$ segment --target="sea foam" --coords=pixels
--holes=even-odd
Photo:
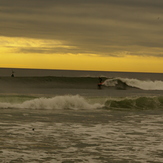
[[[16,103],[0,102],[0,108],[14,108],[31,109],[71,109],[75,110],[90,109],[94,109],[102,107],[102,105],[98,103],[91,104],[86,101],[86,99],[78,95],[73,96],[71,95],[67,95],[63,96],[56,96],[51,98],[47,98],[43,97],[30,100],[26,101],[22,103]]]
[[[115,86],[119,84],[119,82],[120,82],[127,85],[128,86],[138,88],[144,90],[163,90],[163,81],[155,80],[157,81],[146,80],[148,81],[135,79],[123,78],[114,78],[112,79],[108,79],[104,81],[103,85],[106,86]]]

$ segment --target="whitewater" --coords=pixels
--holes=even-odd
[[[3,109],[10,109],[8,108],[17,109],[22,109],[49,110],[95,110],[102,109],[106,110],[115,109],[113,110],[119,109],[123,109],[121,110],[128,109],[132,109],[130,110],[137,109],[143,110],[146,109],[153,109],[151,110],[158,109],[162,109],[163,107],[163,96],[135,97],[116,98],[106,97],[101,98],[97,97],[90,97],[88,98],[77,95],[65,95],[63,96],[57,96],[49,98],[42,97],[38,98],[31,97],[31,99],[23,102],[21,102],[16,101],[11,103],[9,102],[4,102],[3,98],[1,98],[0,103],[0,108]],[[24,98],[18,97],[20,101],[22,101],[22,99]],[[15,99],[16,96],[11,97]]]
[[[108,86],[114,86],[118,85],[119,81],[120,82],[128,86],[138,88],[144,90],[163,90],[163,81],[155,80],[156,81],[146,80],[131,79],[127,78],[115,78],[111,79],[107,79],[106,81],[104,81],[103,85]]]
[[[106,163],[110,162],[115,163],[148,163],[159,163],[163,162],[163,130],[162,126],[163,122],[163,77],[159,74],[145,74],[117,73],[113,73],[108,76],[101,76],[102,80],[102,86],[98,87],[100,74],[91,76],[89,73],[83,76],[79,76],[79,71],[77,76],[63,76],[21,77],[0,77],[0,112],[1,116],[0,121],[1,128],[0,129],[0,162],[27,162],[64,163],[73,162],[77,163],[81,162],[90,163]]]

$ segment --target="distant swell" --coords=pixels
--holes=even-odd
[[[115,78],[111,79],[108,79],[103,82],[103,85],[106,86],[116,86],[118,88],[123,88],[121,89],[125,88],[124,89],[127,87],[133,87],[138,88],[144,90],[163,90],[163,81],[149,81],[151,80],[147,81],[149,80],[145,81],[136,79],[122,78]]]

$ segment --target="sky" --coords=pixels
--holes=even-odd
[[[0,0],[0,67],[9,68],[27,68],[50,69],[79,70],[108,71],[146,72],[156,72],[163,73],[163,0],[13,0]]]

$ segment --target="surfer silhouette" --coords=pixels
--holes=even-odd
[[[14,71],[12,71],[11,77],[14,77]]]
[[[102,83],[102,79],[103,78],[99,77],[99,83]]]
[[[102,78],[100,76],[99,79],[98,88],[101,89],[102,83]]]

